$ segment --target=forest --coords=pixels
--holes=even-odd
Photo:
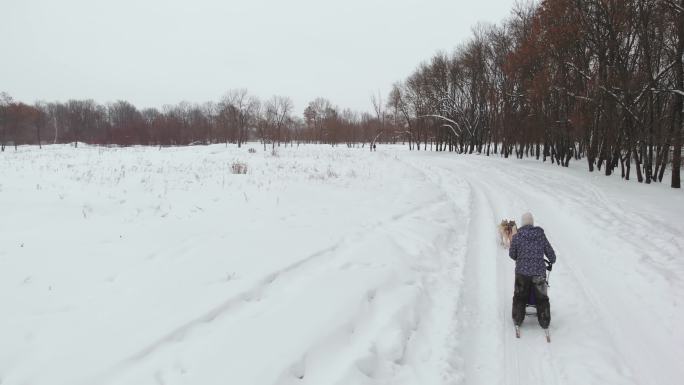
[[[377,120],[367,113],[359,114],[348,109],[341,110],[325,98],[317,98],[309,103],[301,117],[294,114],[294,107],[290,97],[276,96],[264,101],[244,89],[234,89],[227,92],[219,102],[208,102],[201,104],[182,102],[175,105],[164,105],[161,110],[154,108],[139,109],[125,100],[101,105],[92,100],[70,100],[66,102],[38,102],[32,105],[14,101],[8,93],[0,93],[0,144],[3,152],[8,143],[16,147],[23,144],[76,143],[80,142],[103,145],[148,145],[169,146],[220,143],[233,143],[240,146],[247,140],[260,140],[263,144],[316,143],[357,145],[367,143],[377,137]]]
[[[680,174],[684,128],[684,0],[546,0],[541,2],[516,4],[508,18],[497,24],[476,24],[472,29],[472,36],[449,53],[440,52],[418,65],[415,71],[393,85],[388,95],[371,96],[372,113],[361,113],[338,107],[322,97],[310,102],[301,115],[295,112],[292,101],[283,95],[262,100],[243,89],[229,90],[219,101],[200,104],[187,103],[140,110],[124,100],[104,105],[88,100],[26,104],[12,99],[7,93],[0,94],[0,143],[4,152],[6,145],[79,142],[106,145],[179,145],[235,142],[238,146],[248,140],[260,140],[265,147],[291,143],[324,143],[334,145],[362,146],[375,143],[405,143],[413,150],[447,151],[521,158],[531,157],[566,168],[572,160],[586,162],[589,171],[632,177],[643,183],[662,182],[667,168],[671,168],[671,187],[681,188]]]
[[[394,87],[389,98],[390,108],[403,118],[409,136],[418,148],[434,142],[436,150],[541,158],[566,167],[571,160],[585,159],[590,171],[601,170],[608,176],[618,171],[628,180],[634,171],[639,182],[662,181],[667,164],[673,164],[671,186],[679,189],[682,145],[684,85],[682,62],[684,53],[684,1],[664,0],[615,1],[593,0],[547,0],[537,4],[517,5],[508,19],[496,26],[479,25],[474,28],[472,37],[450,54],[439,53]]]

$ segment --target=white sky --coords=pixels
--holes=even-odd
[[[393,82],[403,79],[420,63],[439,50],[450,51],[469,36],[471,27],[478,22],[499,22],[510,13],[514,0],[339,0],[335,1],[315,0],[192,0],[0,0],[0,89],[25,102],[92,98],[101,103],[123,99],[143,108],[182,101],[201,102],[216,100],[230,88],[245,88],[264,99],[275,94],[290,96],[299,114],[314,97],[324,96],[338,106],[370,111],[370,95],[380,90],[384,97]]]

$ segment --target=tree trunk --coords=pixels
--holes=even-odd
[[[626,162],[626,169],[625,180],[629,180],[630,179],[631,163],[631,151],[628,151],[626,155],[625,154]]]
[[[648,149],[646,152],[647,155],[645,164],[646,172],[646,184],[650,184],[652,180],[652,176],[653,172],[652,169],[653,157],[653,153],[652,146],[648,145]]]
[[[680,171],[682,159],[681,157],[682,149],[682,133],[684,133],[684,111],[679,112],[679,132],[675,132],[674,144],[673,148],[672,167],[672,171],[671,188],[681,188]],[[680,103],[682,103],[681,99],[682,97],[680,95]]]
[[[659,171],[657,176],[658,180],[658,182],[662,182],[663,177],[665,170],[667,167],[669,151],[669,145],[668,145],[664,147],[661,163],[661,167]]]
[[[633,149],[633,154],[635,161],[635,167],[637,174],[637,179],[639,183],[643,183],[643,177],[642,173],[641,164],[639,157],[637,153],[636,148]]]
[[[675,126],[673,142],[673,158],[671,188],[681,188],[680,174],[682,145],[682,137],[684,134],[684,95],[680,94],[675,95],[677,101],[675,109],[679,111],[678,115],[679,121]],[[677,32],[678,38],[675,64],[674,68],[677,86],[681,92],[684,92],[684,11],[680,11],[677,18]],[[684,7],[684,0],[679,0],[680,7]]]

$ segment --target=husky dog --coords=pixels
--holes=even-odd
[[[509,249],[511,243],[513,235],[517,234],[517,226],[514,220],[508,220],[504,219],[499,226],[499,231],[501,238],[501,243],[504,248]]]

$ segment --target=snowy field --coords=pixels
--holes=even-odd
[[[377,151],[313,145],[280,149],[277,157],[256,144],[257,154],[224,145],[178,148],[21,147],[0,153],[0,383],[4,385],[181,384],[341,384],[549,384],[684,384],[684,209],[684,193],[663,185],[649,186],[588,173],[584,161],[567,170],[530,160],[408,151],[405,147],[379,146]],[[521,340],[515,338],[510,313],[514,264],[497,242],[496,224],[503,218],[517,218],[530,209],[556,249],[558,261],[550,277],[552,344],[547,344],[534,318],[524,321]],[[233,161],[245,161],[250,169],[245,176],[230,173]]]

